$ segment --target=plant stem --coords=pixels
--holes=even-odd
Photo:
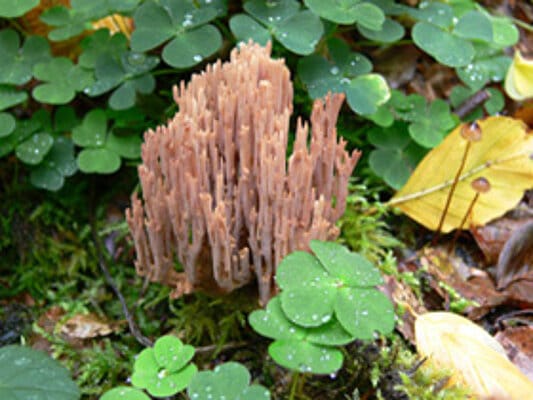
[[[294,372],[292,375],[291,392],[290,390],[289,400],[294,400],[298,386],[298,382],[300,374],[298,372]]]

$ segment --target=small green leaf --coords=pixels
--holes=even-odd
[[[7,136],[11,134],[15,129],[16,125],[16,120],[11,114],[3,112],[0,112],[0,138],[6,137]]]
[[[435,2],[421,2],[419,8],[407,8],[409,14],[416,19],[445,29],[452,25],[454,16],[453,10],[450,5],[439,2]]]
[[[109,106],[114,110],[124,110],[132,107],[135,105],[136,95],[134,84],[130,81],[126,81],[115,90],[113,92],[109,99]]]
[[[278,266],[275,279],[278,286],[281,290],[291,289],[295,289],[311,285],[314,286],[323,280],[327,280],[329,276],[317,258],[307,252],[301,251],[295,251],[286,256],[280,263]]]
[[[505,99],[502,93],[498,89],[494,88],[487,88],[488,92],[490,93],[490,97],[484,104],[485,109],[489,115],[494,115],[500,112],[504,108],[505,104]]]
[[[484,85],[490,81],[495,82],[499,82],[503,80],[512,61],[510,57],[504,56],[494,56],[492,55],[487,57],[476,60],[465,67],[456,69],[456,71],[460,79],[474,91],[481,89]]]
[[[120,156],[110,150],[103,148],[86,148],[78,154],[77,162],[80,170],[85,173],[94,173],[107,174],[115,172],[120,168],[121,161]]]
[[[170,373],[178,372],[180,370],[193,358],[195,350],[193,346],[183,344],[179,338],[170,335],[166,335],[157,340],[154,346],[154,355],[160,368],[163,368]]]
[[[187,31],[173,39],[170,43],[167,44],[163,50],[162,57],[165,62],[174,67],[179,68],[187,68],[197,64],[207,57],[216,52],[220,47],[222,43],[222,37],[218,29],[211,25],[205,25],[193,30]]]
[[[427,108],[425,113],[415,120],[409,127],[409,133],[415,142],[424,147],[431,148],[435,147],[443,140],[446,135],[456,124],[456,122],[450,112],[449,106],[444,100],[438,99],[430,104]]]
[[[349,106],[357,113],[365,115],[370,115],[376,113],[379,106],[387,102],[390,97],[390,91],[386,81],[385,80],[382,75],[372,73],[353,78],[346,89],[347,98]]]
[[[271,36],[268,30],[252,18],[244,14],[237,14],[232,17],[229,22],[230,28],[233,34],[236,38],[239,41],[247,43],[250,39],[259,44],[265,46],[270,39],[271,41]]]
[[[304,0],[305,5],[316,14],[325,19],[340,24],[346,24],[344,25],[352,24],[357,21],[360,16],[356,6],[360,4],[362,0],[348,0],[344,1],[330,0]]]
[[[30,81],[32,77],[32,69],[35,64],[50,58],[50,47],[45,38],[38,36],[31,36],[27,38],[23,46],[19,50],[19,37],[17,33],[11,29],[0,30],[0,59],[4,60],[0,72],[0,83],[18,85],[22,85]]]
[[[289,320],[302,327],[316,327],[324,324],[332,319],[334,309],[333,306],[337,290],[334,281],[328,277],[317,282],[312,282],[316,285],[298,288],[284,289],[280,295],[282,309]]]
[[[453,34],[463,38],[488,42],[492,42],[493,38],[492,22],[485,14],[479,11],[470,11],[460,17],[453,30]]]
[[[519,37],[519,32],[515,25],[507,18],[503,17],[491,17],[492,22],[493,38],[493,43],[502,48],[503,48],[515,45],[518,41]]]
[[[52,147],[54,141],[52,136],[47,133],[37,133],[17,146],[16,150],[16,154],[19,159],[25,163],[32,165],[39,164],[44,158]]]
[[[107,119],[104,110],[100,109],[94,109],[87,113],[84,118],[82,124],[73,129],[72,136],[74,143],[83,147],[101,147],[105,145],[107,134]]]
[[[289,369],[305,373],[324,374],[331,374],[336,372],[342,367],[343,357],[341,351],[333,348],[320,346],[310,343],[293,339],[284,339],[273,342],[269,347],[269,355],[280,365]]]
[[[356,338],[345,330],[335,317],[325,324],[318,327],[305,329],[307,333],[306,338],[308,342],[319,345],[332,346],[341,346],[353,342]]]
[[[78,389],[70,377],[70,373],[63,366],[43,352],[20,346],[12,346],[0,347],[0,399],[18,399],[49,400],[52,393],[54,400],[76,400],[81,397]]]
[[[305,333],[304,329],[296,325],[289,320],[288,320],[281,307],[281,301],[279,296],[276,296],[269,301],[266,310],[256,310],[251,313],[248,318],[250,324],[254,330],[263,336],[274,339],[296,338],[301,339],[305,337]]]
[[[153,1],[145,1],[136,11],[134,15],[134,19],[136,27],[131,36],[131,49],[138,52],[144,52],[160,45],[172,37],[175,32],[171,18],[167,10]]]
[[[383,280],[377,268],[365,258],[357,253],[351,252],[345,247],[335,242],[324,242],[316,240],[312,240],[309,246],[331,277],[335,278],[339,284],[356,287],[369,287],[382,284]]]
[[[301,11],[278,24],[274,26],[273,34],[282,45],[294,53],[301,55],[307,55],[313,52],[323,33],[323,26],[319,18],[310,11]]]
[[[360,339],[373,339],[376,332],[387,334],[393,330],[394,326],[394,310],[391,301],[382,293],[376,289],[372,288],[353,288],[347,287],[340,290],[335,302],[335,312],[338,319],[342,326],[352,335]]]
[[[228,399],[243,400],[247,399],[254,400],[266,400],[270,399],[270,395],[266,388],[259,385],[249,386],[250,380],[250,375],[247,369],[239,363],[233,362],[228,362],[218,366],[212,371],[202,371],[195,376],[190,383],[187,391],[189,398],[197,400],[219,400]],[[251,397],[252,395],[257,397]]]
[[[375,30],[369,29],[362,25],[363,24],[358,24],[358,29],[361,34],[368,39],[378,42],[383,43],[391,43],[395,42],[399,40],[404,36],[405,32],[403,25],[389,18],[386,18],[380,30]]]
[[[72,140],[63,136],[55,137],[54,144],[44,159],[31,173],[30,180],[33,185],[39,188],[53,191],[57,191],[63,186],[65,177],[73,175],[77,170],[76,160],[74,154],[74,146]]]
[[[119,136],[112,132],[107,138],[107,143],[106,141],[105,147],[120,155],[121,157],[129,159],[135,159],[140,158],[142,141],[140,137],[135,135]]]
[[[47,168],[49,167],[40,164],[37,168],[32,170],[30,176],[30,181],[34,187],[52,191],[57,191],[63,186],[64,182],[64,176],[62,175],[55,169]]]
[[[382,28],[385,21],[385,16],[382,10],[374,4],[364,2],[356,5],[354,9],[356,14],[356,21],[358,25],[369,30],[374,31],[380,31]]]
[[[12,18],[21,16],[35,7],[39,4],[39,0],[2,0],[0,3],[0,17],[7,18]]]
[[[263,0],[251,0],[244,3],[244,10],[265,24],[270,25],[278,24],[287,19],[295,15],[299,11],[300,7],[299,3],[295,0],[273,1],[268,2]]]
[[[150,397],[145,394],[145,393],[138,389],[124,386],[119,386],[108,391],[104,393],[100,400],[150,400]]]
[[[80,44],[83,50],[83,51],[78,60],[80,65],[86,68],[95,68],[96,61],[100,56],[105,55],[113,56],[117,54],[122,54],[127,50],[128,42],[127,38],[121,33],[111,35],[108,29],[100,29],[84,38]]]
[[[23,102],[28,98],[28,94],[24,91],[20,91],[12,86],[4,85],[0,85],[0,111],[14,106]]]

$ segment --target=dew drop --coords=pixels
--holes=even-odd
[[[193,60],[196,62],[200,62],[202,60],[202,56],[198,54],[193,56]]]

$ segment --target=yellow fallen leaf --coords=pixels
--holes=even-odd
[[[449,134],[440,145],[429,152],[417,167],[406,184],[389,202],[426,227],[433,230],[437,229],[457,173],[462,163],[466,146],[470,147],[465,162],[453,193],[441,230],[445,233],[460,227],[466,215],[465,227],[482,225],[502,215],[518,203],[526,190],[533,187],[533,135],[528,133],[526,125],[522,121],[507,117],[497,116],[484,119],[477,122],[482,135],[469,142],[460,134],[468,129],[468,125],[461,125]],[[472,202],[478,193],[476,200],[471,209]],[[478,191],[474,190],[472,183]]]
[[[533,98],[533,59],[525,59],[518,49],[515,53],[512,63],[508,70],[505,81],[505,92],[513,99],[519,101],[524,100],[529,98]]]
[[[132,18],[126,17],[119,14],[114,14],[99,20],[92,23],[92,28],[95,29],[105,28],[109,29],[110,33],[113,34],[121,32],[129,39],[131,35],[133,28],[133,22]]]
[[[480,327],[464,317],[448,312],[429,312],[418,317],[415,323],[415,337],[417,349],[420,355],[428,358],[428,362],[439,368],[448,369],[452,374],[450,383],[459,383],[469,388],[477,398],[492,398],[514,400],[533,399],[533,382],[526,377],[515,365],[508,360],[504,350],[497,340]]]

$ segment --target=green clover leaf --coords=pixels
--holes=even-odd
[[[49,45],[45,38],[38,36],[31,36],[26,39],[23,46],[19,49],[20,41],[18,34],[12,29],[0,30],[0,58],[4,61],[0,72],[0,83],[16,85],[22,85],[30,81],[32,77],[32,69],[35,64],[51,58]]]
[[[499,82],[504,79],[512,60],[510,57],[503,55],[496,55],[491,52],[487,55],[482,55],[474,59],[473,62],[464,67],[456,69],[456,72],[460,79],[473,90],[476,91],[480,89],[489,82]]]
[[[0,348],[0,399],[22,399],[45,400],[50,399],[52,393],[55,400],[77,400],[81,397],[79,390],[70,377],[70,372],[57,361],[49,357],[46,353],[26,347],[13,345]]]
[[[16,124],[16,120],[11,114],[3,112],[0,112],[0,138],[2,138],[8,136],[15,130]]]
[[[449,105],[443,100],[437,99],[430,103],[428,107],[423,107],[417,119],[408,126],[409,133],[413,140],[423,147],[432,148],[438,145],[444,138],[449,131],[455,126],[457,122],[453,117],[450,111]]]
[[[493,35],[492,22],[487,15],[479,11],[472,10],[461,16],[455,25],[452,33],[463,38],[487,42],[490,43],[493,39]]]
[[[226,399],[243,400],[266,400],[270,399],[270,393],[266,388],[260,385],[250,385],[250,374],[244,366],[235,362],[228,362],[218,366],[212,371],[200,371],[191,381],[187,390],[188,395],[191,399],[200,400],[222,400]]]
[[[218,13],[216,7],[206,6],[198,8],[189,0],[160,0],[160,2],[146,1],[135,11],[134,18],[136,28],[131,36],[131,48],[137,52],[144,52],[160,45],[170,40],[163,49],[162,58],[168,64],[177,68],[187,68],[197,64],[217,51],[222,43],[222,37],[217,28],[207,23],[216,17]]]
[[[19,144],[16,149],[16,154],[18,158],[26,164],[35,165],[41,163],[41,162],[52,147],[54,141],[52,136],[48,133],[41,132],[33,135],[28,139]]]
[[[90,72],[82,69],[82,68],[73,64],[71,60],[65,57],[58,57],[46,62],[38,63],[34,68],[34,76],[38,79],[44,82],[33,89],[32,95],[37,101],[48,104],[64,104],[69,102],[74,99],[76,92],[81,90],[89,84],[92,78]]]
[[[121,162],[121,157],[126,158],[138,158],[140,154],[141,138],[135,135],[119,136],[113,132],[108,132],[108,124],[107,117],[104,110],[99,109],[95,109],[86,114],[81,124],[73,129],[72,139],[78,146],[85,147],[78,155],[77,161],[79,169],[83,172],[88,173],[99,173],[103,174],[116,172],[120,168]]]
[[[127,50],[128,44],[128,39],[121,33],[111,35],[108,29],[100,29],[84,38],[80,44],[83,51],[78,60],[79,64],[85,68],[94,69],[98,58],[103,55],[111,55],[122,54]]]
[[[381,8],[369,2],[364,2],[360,0],[350,0],[346,1],[332,0],[305,0],[304,3],[316,14],[323,18],[336,23],[348,25],[355,23],[362,27],[375,31],[380,31],[385,20],[385,16]]]
[[[258,39],[260,44],[270,40],[271,36],[275,37],[285,48],[297,54],[308,55],[313,52],[324,31],[320,18],[309,10],[301,10],[298,2],[294,0],[289,0],[277,2],[270,2],[262,0],[251,0],[244,4],[245,11],[253,17],[253,19],[243,14],[236,14],[230,21],[230,27],[233,33],[239,41],[246,42],[251,39]]]
[[[58,6],[47,9],[40,17],[45,23],[56,28],[51,31],[48,36],[51,41],[63,41],[78,35],[84,31],[92,29],[91,22],[116,13],[123,13],[131,11],[136,7],[140,0],[93,0],[89,1],[83,0],[70,0],[70,8],[63,6]]]
[[[9,85],[0,85],[0,111],[14,106],[18,104],[22,103],[28,99],[28,95],[25,91],[21,91]]]
[[[66,177],[72,176],[77,170],[77,166],[74,151],[74,145],[70,139],[65,137],[56,137],[50,150],[44,159],[36,168],[31,171],[30,178],[31,183],[36,187],[52,191],[58,191],[63,185]]]
[[[280,298],[283,312],[289,320],[298,325],[306,328],[322,326],[332,320],[334,316],[346,331],[353,336],[364,339],[370,339],[368,332],[378,331],[384,333],[390,332],[394,325],[394,317],[391,302],[383,300],[378,303],[379,313],[375,313],[373,309],[369,309],[363,301],[359,304],[354,303],[355,309],[360,311],[355,316],[352,309],[347,310],[342,299],[346,297],[365,298],[372,296],[377,300],[381,295],[368,294],[376,289],[372,287],[383,282],[378,270],[367,260],[358,254],[349,252],[345,247],[335,243],[315,241],[311,241],[310,246],[316,257],[304,252],[294,252],[285,257],[278,267],[276,281],[281,290]],[[357,325],[353,321],[353,317],[357,317]],[[359,325],[363,323],[367,324],[365,328]]]
[[[407,123],[397,122],[388,128],[375,127],[369,130],[368,135],[368,141],[378,148],[372,151],[369,158],[369,165],[373,172],[384,180],[391,187],[398,190],[405,184],[416,166],[426,153],[428,151],[415,143],[409,135]]]
[[[328,41],[328,47],[332,60],[331,62],[320,56],[315,54],[301,58],[298,64],[298,74],[307,87],[309,94],[312,98],[319,98],[325,96],[328,92],[339,93],[345,92],[352,79],[363,74],[370,72],[372,68],[371,62],[362,54],[350,51],[349,46],[343,41],[339,39],[332,39]]]
[[[519,32],[515,25],[508,18],[502,17],[497,17],[491,16],[493,35],[493,45],[503,48],[515,45],[518,41],[519,37]]]
[[[85,88],[84,92],[90,96],[97,96],[116,88],[109,99],[109,104],[112,109],[117,110],[122,110],[130,108],[135,104],[136,98],[136,93],[147,94],[151,93],[155,87],[155,78],[148,72],[156,67],[159,61],[157,57],[147,55],[143,53],[130,52],[126,51],[119,55],[102,54],[97,59],[95,65],[95,82],[90,86]]]
[[[35,7],[39,4],[39,0],[3,0],[0,4],[0,17],[7,18],[12,18],[21,16]]]
[[[404,10],[416,20],[425,22],[445,29],[449,27],[453,24],[454,13],[452,7],[447,4],[439,2],[421,2],[419,8],[404,7]]]
[[[386,18],[382,25],[381,29],[377,30],[373,30],[366,27],[362,25],[363,24],[358,25],[358,29],[361,34],[368,39],[381,43],[393,43],[399,40],[404,36],[405,32],[404,26],[390,18]]]
[[[185,345],[177,338],[173,336],[163,336],[156,341],[153,348],[147,348],[140,353],[135,361],[133,374],[131,378],[132,383],[135,387],[146,389],[152,396],[161,397],[171,396],[181,391],[188,386],[191,380],[197,372],[197,366],[188,363],[194,355],[194,348],[189,345]]]
[[[469,114],[462,119],[465,121],[473,121],[477,119],[482,118],[484,114],[483,109],[490,115],[494,115],[500,112],[505,105],[505,97],[497,88],[487,88],[485,89],[490,95],[489,99],[483,103],[482,108],[481,106],[476,108]],[[453,107],[457,107],[477,92],[468,87],[457,85],[452,90],[450,94],[450,102]]]
[[[104,393],[100,400],[150,400],[150,397],[142,391],[138,389],[125,386],[119,386]]]

